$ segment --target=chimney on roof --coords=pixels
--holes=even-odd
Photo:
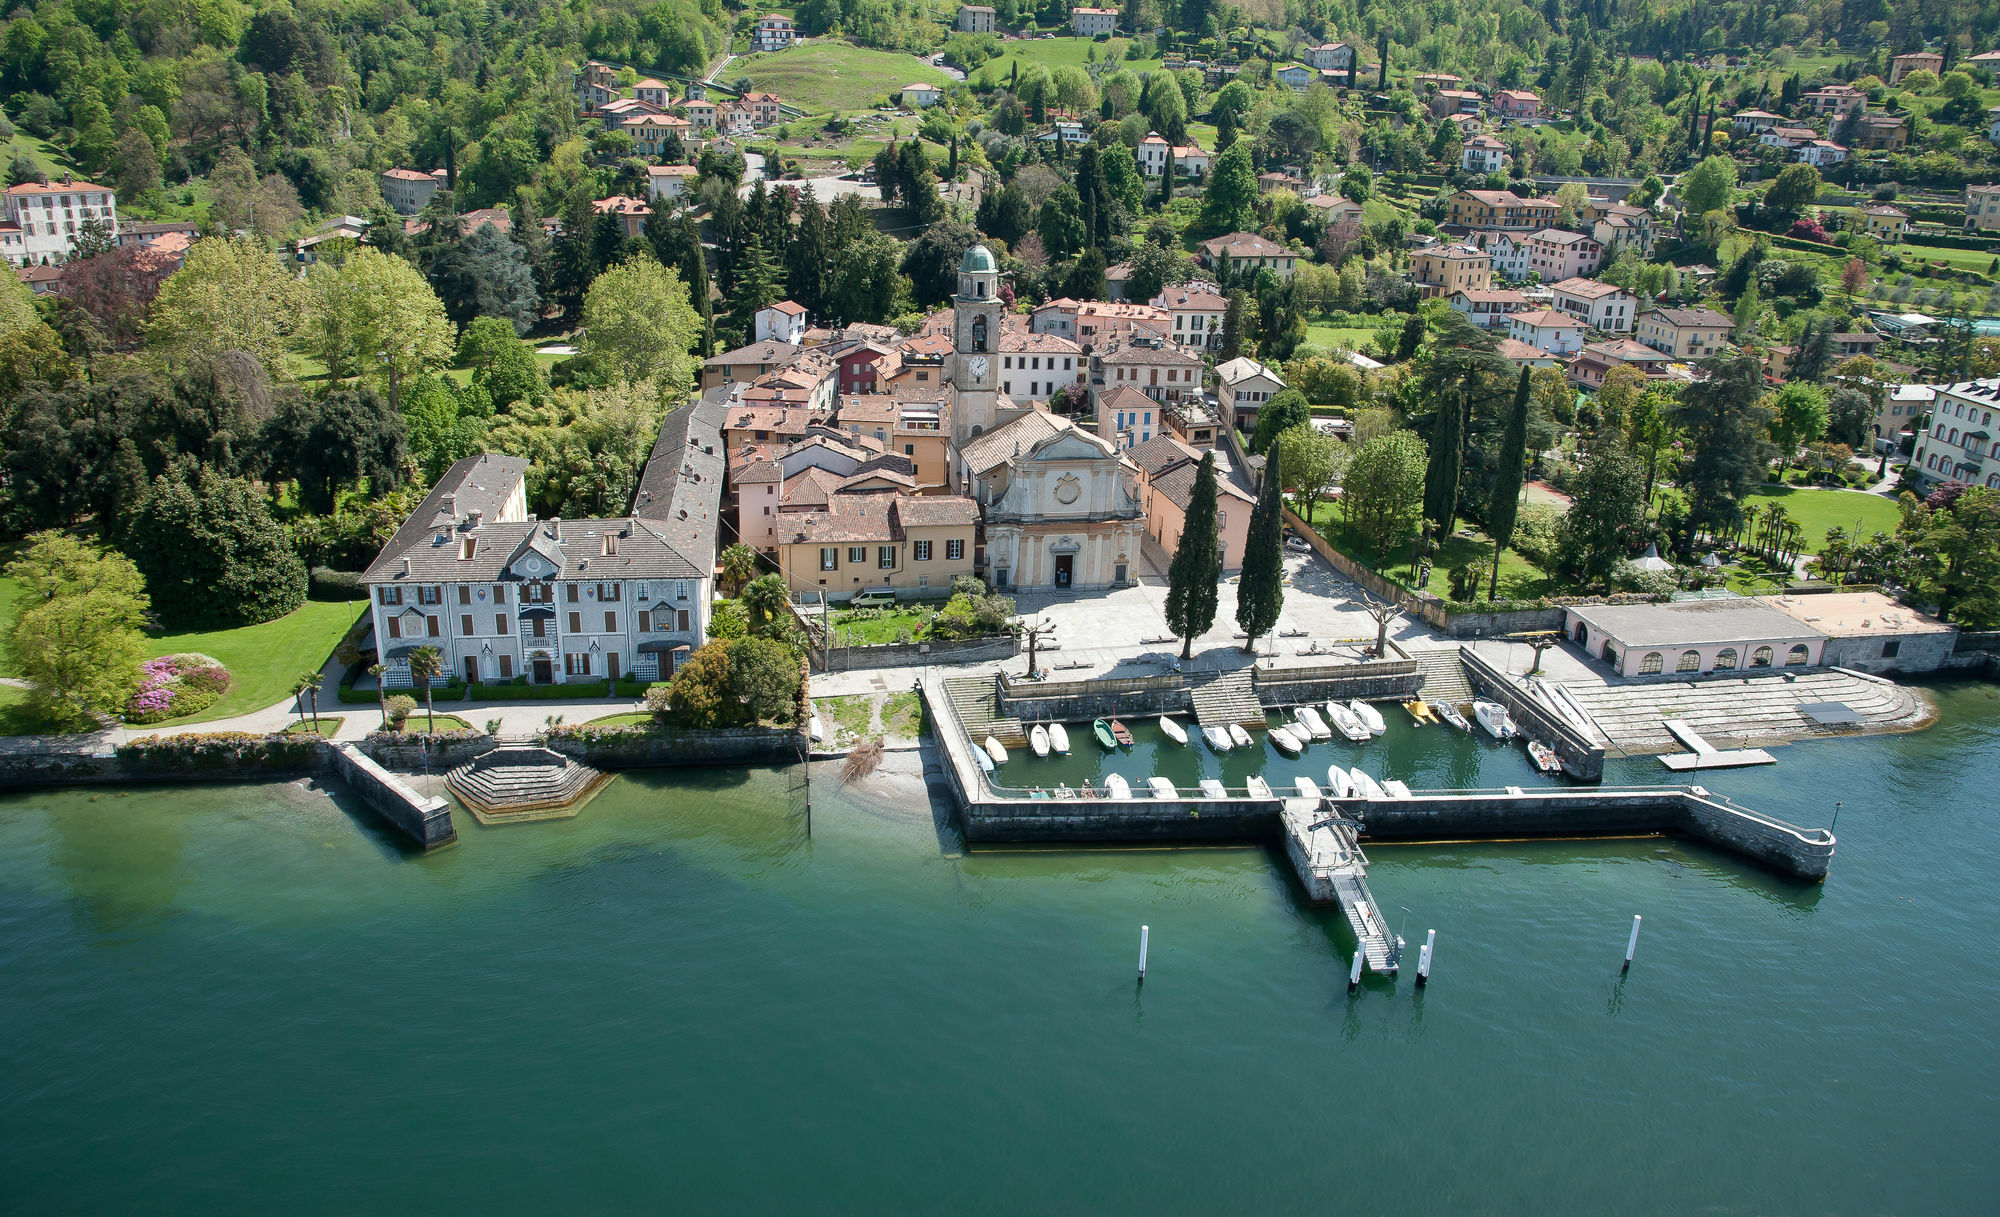
[[[549,535],[554,540],[560,542],[562,521],[560,517],[553,517],[550,521]]]
[[[411,559],[407,556],[402,559],[402,568],[401,572],[403,576],[409,576],[411,573]]]
[[[473,509],[467,513],[467,524],[469,529],[476,530],[480,527],[483,521],[483,511],[479,509]]]
[[[448,492],[442,498],[442,506],[444,513],[448,516],[455,516],[455,493]]]

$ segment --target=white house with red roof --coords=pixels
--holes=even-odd
[[[0,246],[8,260],[16,266],[65,261],[73,249],[78,229],[87,219],[103,222],[108,236],[116,243],[117,227],[115,195],[111,188],[71,179],[61,179],[47,183],[26,183],[10,187],[5,192],[5,226],[12,228]]]
[[[803,306],[789,299],[769,305],[754,314],[754,342],[773,341],[794,344],[802,343],[806,326],[807,309]]]
[[[752,49],[761,52],[781,50],[793,44],[797,36],[793,20],[782,14],[770,13],[759,18],[752,40]]]

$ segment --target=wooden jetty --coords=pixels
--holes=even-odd
[[[1668,768],[1677,772],[1754,766],[1776,763],[1776,758],[1763,749],[1718,750],[1682,719],[1666,719],[1662,722],[1671,734],[1693,751],[1686,753],[1662,755],[1659,759]]]

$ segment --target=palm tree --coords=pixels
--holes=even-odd
[[[739,542],[725,547],[719,556],[720,566],[725,579],[738,591],[755,576],[760,564],[759,554],[746,544]]]
[[[748,616],[752,634],[762,636],[768,632],[772,621],[783,615],[788,597],[788,591],[782,576],[768,575],[750,582],[739,594]]]
[[[306,690],[316,687],[319,676],[317,672],[299,673],[295,680],[291,690],[295,703],[295,708],[298,714],[300,726],[304,724],[306,717]]]
[[[308,670],[300,673],[294,696],[301,694],[310,701],[312,721],[316,734],[319,729],[317,717],[317,697],[323,676],[321,670]]]
[[[378,688],[378,705],[381,715],[381,728],[386,731],[386,688],[383,681],[387,666],[379,662],[370,666],[367,670],[368,674],[376,680]]]
[[[419,682],[424,692],[427,718],[426,732],[434,730],[434,715],[432,682],[443,670],[441,650],[434,646],[425,645],[415,648],[409,656],[409,664],[413,679]]]

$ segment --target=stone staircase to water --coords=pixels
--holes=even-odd
[[[1000,716],[994,677],[949,677],[943,682],[969,738],[977,745],[990,734],[1007,747],[1025,746],[1027,742],[1025,729],[1017,717]]]
[[[1717,748],[1735,747],[1747,740],[1797,737],[1802,734],[1838,734],[1858,728],[1816,726],[1797,709],[1802,703],[1841,702],[1861,717],[1860,729],[1917,728],[1933,713],[1927,702],[1909,689],[1855,675],[1823,669],[1798,673],[1792,681],[1779,672],[1755,676],[1606,684],[1566,681],[1567,688],[1618,746],[1637,752],[1677,752],[1682,748],[1663,724],[1668,719],[1682,719]]]
[[[610,775],[539,745],[502,745],[449,772],[445,781],[456,797],[482,822],[559,818],[572,815],[610,779]]]
[[[1252,675],[1244,670],[1226,674],[1211,682],[1193,690],[1191,698],[1197,722],[1203,727],[1239,724],[1248,727],[1264,727],[1268,723],[1266,712],[1256,692]]]
[[[1423,678],[1420,694],[1425,702],[1458,705],[1473,700],[1474,693],[1467,678],[1456,646],[1447,648],[1418,648],[1409,652]]]

